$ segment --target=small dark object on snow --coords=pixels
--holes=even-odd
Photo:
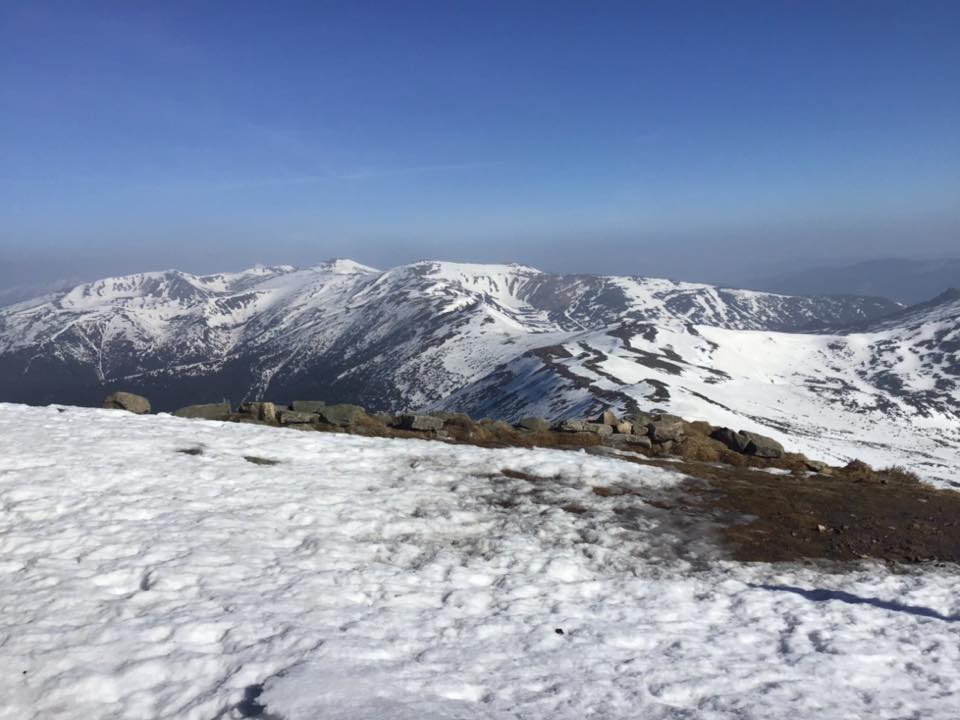
[[[559,635],[563,635],[564,634],[564,630],[561,628],[556,628],[555,631],[555,633]]]

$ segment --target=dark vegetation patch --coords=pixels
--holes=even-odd
[[[279,465],[281,461],[255,456],[244,456],[244,460],[250,463],[258,465],[267,466]]]
[[[177,449],[177,452],[183,454],[193,456],[198,456],[203,455],[204,451],[202,447],[194,447],[190,448]]]

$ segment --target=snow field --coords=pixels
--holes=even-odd
[[[951,567],[896,573],[874,565],[831,574],[809,567],[743,565],[720,560],[701,527],[694,534],[642,499],[672,493],[683,478],[677,473],[575,452],[513,449],[491,450],[433,442],[373,439],[73,408],[0,406],[0,671],[4,684],[3,718],[233,718],[251,692],[273,718],[669,718],[896,717],[955,718],[960,684],[960,578]],[[591,489],[599,485],[624,485],[639,495],[600,498]],[[254,465],[244,457],[274,460],[276,465]]]

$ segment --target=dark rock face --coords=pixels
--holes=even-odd
[[[187,406],[176,410],[173,414],[178,417],[185,418],[191,418],[211,420],[225,420],[229,418],[231,414],[231,407],[229,402],[213,404],[200,404]]]
[[[406,414],[398,416],[398,423],[400,428],[409,430],[420,431],[437,431],[442,430],[445,422],[443,418],[426,415]]]
[[[107,409],[116,409],[123,410],[137,414],[149,414],[151,410],[150,402],[144,397],[128,392],[119,391],[110,395],[104,400],[103,407]]]
[[[725,445],[730,449],[740,453],[763,458],[778,458],[784,455],[784,447],[774,439],[755,433],[743,431],[735,431],[726,427],[715,429],[710,436]]]
[[[722,427],[714,430],[710,435],[710,437],[722,443],[729,449],[739,453],[745,453],[748,445],[749,441],[745,436],[730,428]]]

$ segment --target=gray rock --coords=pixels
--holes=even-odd
[[[622,421],[617,424],[615,428],[615,432],[621,434],[626,434],[628,435],[633,433],[633,423],[626,421]]]
[[[596,424],[602,424],[614,427],[619,423],[619,419],[617,417],[611,410],[607,409],[602,412],[596,420]]]
[[[520,420],[516,423],[516,427],[530,431],[540,432],[550,430],[551,425],[550,422],[543,418],[537,417],[527,417]]]
[[[762,458],[781,458],[784,454],[784,448],[779,442],[771,438],[758,434],[744,431],[740,431],[740,434],[747,438],[746,454]]]
[[[829,467],[827,463],[820,461],[807,459],[805,462],[805,465],[808,470],[814,472],[821,473]]]
[[[642,412],[640,412],[625,417],[624,420],[631,422],[634,427],[634,431],[639,434],[645,434],[647,426],[657,418],[654,414]]]
[[[445,421],[441,418],[428,415],[404,414],[398,417],[398,423],[400,428],[408,430],[419,431],[437,431],[442,430]]]
[[[315,413],[317,412],[326,405],[324,401],[314,400],[296,400],[290,405],[293,411],[308,413]]]
[[[552,429],[559,432],[574,433],[584,432],[584,422],[577,420],[563,420],[553,425]]]
[[[746,436],[727,427],[721,427],[715,429],[710,435],[710,437],[722,443],[730,449],[740,453],[745,453],[749,442]]]
[[[309,424],[318,421],[319,417],[316,413],[293,410],[279,410],[277,414],[280,425]]]
[[[263,422],[272,423],[277,423],[277,409],[275,404],[271,402],[250,402],[242,404],[240,409],[242,413],[248,414]]]
[[[343,427],[352,427],[367,415],[362,407],[350,404],[337,404],[323,407],[317,412],[322,421],[328,424]]]
[[[176,410],[173,414],[178,417],[212,420],[224,420],[228,419],[232,412],[230,402],[223,402],[212,404],[199,404],[187,406]]]
[[[648,437],[640,436],[634,434],[614,433],[607,437],[608,441],[615,444],[624,444],[636,447],[648,448],[652,448],[652,442]]]
[[[104,400],[103,407],[107,409],[115,409],[124,410],[136,414],[148,414],[151,410],[151,406],[149,401],[145,397],[127,392],[119,391],[110,395]]]
[[[681,417],[673,414],[665,413],[658,413],[654,415],[654,421],[669,422],[676,423],[684,421]]]
[[[667,415],[668,419],[661,416],[661,419],[655,420],[648,424],[648,434],[653,443],[660,444],[668,442],[678,441],[684,437],[684,430],[682,422]]]
[[[609,424],[593,423],[583,423],[583,431],[586,432],[602,435],[609,435],[613,434],[613,429]]]
[[[450,422],[455,424],[468,425],[472,424],[474,421],[469,415],[459,412],[438,412],[433,414],[433,416],[442,419],[445,423]]]

